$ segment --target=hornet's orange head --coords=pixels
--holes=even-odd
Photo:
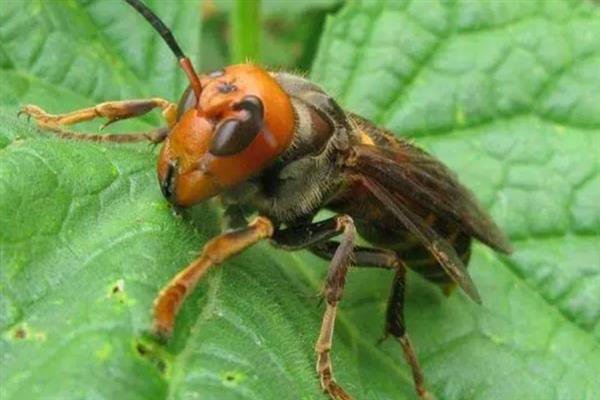
[[[178,121],[167,137],[160,153],[158,164],[158,176],[163,194],[171,202],[179,206],[191,206],[239,184],[260,172],[286,150],[292,141],[295,123],[295,117],[290,98],[274,78],[265,70],[255,65],[241,64],[227,67],[222,71],[200,76],[201,88],[199,99],[191,89],[186,90],[179,104]]]

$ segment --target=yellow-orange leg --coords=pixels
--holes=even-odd
[[[261,240],[273,236],[274,227],[270,220],[259,216],[246,227],[238,230],[225,233],[209,241],[204,247],[201,255],[171,280],[163,289],[155,300],[154,305],[154,318],[153,327],[156,334],[162,337],[168,337],[172,332],[176,316],[184,300],[193,290],[201,278],[211,267],[219,264]]]
[[[36,105],[27,105],[21,108],[19,114],[23,114],[35,119],[39,127],[52,131],[60,137],[68,139],[74,139],[92,141],[127,142],[133,142],[147,140],[156,143],[163,141],[166,135],[176,122],[176,105],[160,98],[141,100],[111,101],[99,104],[95,106],[57,115],[48,113]],[[148,132],[125,134],[114,134],[102,135],[71,132],[60,128],[65,125],[71,125],[101,117],[108,120],[102,128],[116,121],[141,116],[155,108],[161,108],[168,127]]]
[[[70,125],[98,118],[106,118],[108,121],[102,126],[104,127],[119,120],[126,119],[143,115],[156,108],[161,108],[169,127],[174,126],[176,115],[176,105],[161,98],[152,98],[150,99],[115,101],[110,101],[101,103],[92,107],[77,110],[67,113],[54,115],[48,113],[39,107],[34,105],[27,105],[22,108],[21,112],[33,117],[42,128],[56,128],[62,125]]]
[[[351,397],[346,393],[342,387],[337,384],[333,377],[332,366],[330,355],[332,344],[332,340],[337,310],[337,302],[329,303],[328,301],[327,306],[322,322],[320,333],[315,348],[317,355],[317,361],[316,368],[322,389],[333,399],[338,400],[351,400]]]

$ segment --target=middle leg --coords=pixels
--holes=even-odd
[[[289,250],[305,248],[311,246],[335,236],[343,235],[332,256],[323,292],[323,296],[327,303],[315,349],[317,356],[316,368],[322,389],[333,399],[340,400],[351,400],[351,398],[343,388],[337,384],[333,376],[333,370],[330,355],[338,302],[341,300],[347,272],[351,261],[356,235],[356,229],[351,218],[346,215],[339,215],[331,219],[311,224],[304,224],[278,231],[272,236],[276,244]]]
[[[385,336],[392,335],[401,345],[405,358],[411,369],[416,392],[420,398],[425,399],[429,396],[425,387],[424,376],[415,351],[407,333],[404,318],[404,303],[406,266],[394,251],[383,249],[361,247],[357,246],[354,250],[354,262],[357,267],[374,267],[391,269],[396,270],[388,302],[386,314]],[[330,259],[338,243],[330,241],[313,245],[310,249],[313,253],[325,259]]]

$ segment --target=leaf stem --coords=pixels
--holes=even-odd
[[[232,39],[232,63],[238,63],[251,61],[260,62],[260,44],[261,22],[261,0],[235,0],[235,6],[231,15]]]

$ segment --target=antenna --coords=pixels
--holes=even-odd
[[[174,37],[171,31],[154,12],[139,0],[124,0],[130,5],[148,21],[160,35],[178,59],[179,63],[186,74],[190,82],[193,91],[196,96],[196,99],[200,99],[202,88],[200,81],[189,58],[183,54],[183,52]]]

